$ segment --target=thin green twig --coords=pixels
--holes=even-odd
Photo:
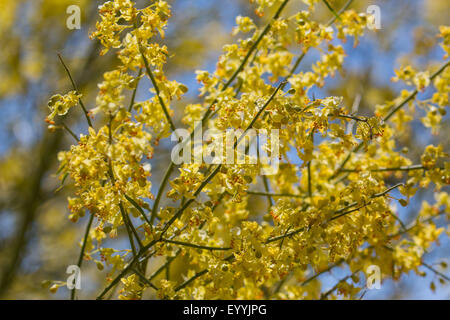
[[[444,274],[435,269],[431,266],[423,262],[422,261],[422,265],[428,269],[433,272],[447,281],[450,281],[450,278]]]
[[[165,173],[165,174],[158,190],[158,192],[153,205],[150,221],[152,227],[158,211],[159,204],[166,185],[169,180],[171,174],[175,167],[175,164],[171,161],[169,166]]]
[[[148,285],[155,290],[159,290],[158,289],[151,281],[146,278],[144,274],[141,273],[138,269],[134,268],[132,268],[132,271],[136,273],[140,278],[140,279]]]
[[[66,131],[78,142],[79,142],[79,140],[75,133],[63,122],[61,122],[61,124]]]
[[[160,267],[151,275],[149,279],[150,281],[157,277],[163,270],[169,266],[172,261],[176,259],[181,252],[181,249],[179,249],[175,254],[175,255],[168,258],[167,259],[165,263]]]
[[[358,152],[363,146],[365,142],[361,142],[350,151],[345,159],[341,163],[335,173],[328,179],[331,180],[337,177],[342,171],[347,163],[350,159],[353,154]],[[384,122],[388,121],[394,114],[409,102],[415,98],[419,91],[416,89],[397,106],[392,109],[383,119]],[[450,60],[449,60],[438,69],[430,78],[430,82],[434,82],[432,81],[449,66]]]
[[[188,279],[180,285],[179,286],[175,288],[175,292],[176,292],[183,289],[198,278],[207,273],[208,273],[208,270],[206,269],[195,274],[195,275]]]
[[[61,54],[58,53],[57,55],[65,70],[70,80],[74,90],[79,94],[79,92],[76,84],[73,78],[69,69],[65,63],[61,55]],[[84,113],[84,114],[89,126],[92,127],[92,124],[90,119],[89,114],[81,98],[79,98],[79,103]]]
[[[254,195],[264,196],[277,197],[281,197],[300,198],[305,198],[305,196],[297,194],[281,193],[270,193],[264,192],[250,191],[246,191],[247,194]]]
[[[90,215],[85,231],[81,248],[77,264],[77,266],[81,269],[82,264],[85,252],[87,242],[91,226],[94,219],[95,214],[90,213]],[[74,287],[71,291],[71,300],[74,300],[75,298],[76,289]]]
[[[147,59],[142,48],[141,44],[139,44],[139,50],[143,59],[147,74],[149,77],[152,83],[156,93],[156,95],[158,99],[167,120],[172,131],[176,132],[176,128],[169,113],[168,109],[165,103],[160,94],[160,90],[152,71],[150,67]]]
[[[165,239],[161,239],[162,242],[164,242],[178,245],[183,246],[190,247],[198,249],[214,251],[226,251],[232,249],[229,247],[216,247],[200,245],[174,240]]]
[[[335,18],[341,21],[342,21],[339,15],[332,7],[328,2],[327,0],[322,0],[331,12],[334,14]]]
[[[131,112],[134,104],[137,91],[140,80],[142,73],[142,68],[140,68],[138,74],[138,76],[136,78],[136,85],[133,91],[129,106],[128,108],[128,112]]]
[[[367,171],[374,172],[380,172],[399,171],[406,171],[421,170],[425,170],[429,169],[420,164],[415,165],[407,166],[381,168],[370,169]],[[345,169],[345,168],[340,171],[345,172],[359,172],[364,170],[356,169]]]

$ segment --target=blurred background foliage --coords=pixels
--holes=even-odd
[[[86,217],[77,225],[68,220],[67,195],[71,192],[65,188],[58,191],[59,183],[55,176],[57,165],[57,151],[68,148],[70,138],[59,132],[50,134],[43,120],[48,112],[46,104],[52,93],[70,91],[70,83],[57,57],[57,52],[62,54],[90,108],[95,102],[97,85],[104,72],[111,70],[117,61],[113,53],[99,59],[100,45],[87,37],[95,27],[98,5],[105,1],[82,0],[0,0],[0,294],[0,299],[59,299],[69,297],[68,289],[62,288],[55,295],[41,287],[41,281],[48,279],[65,281],[67,266],[76,262]],[[381,30],[369,33],[355,49],[351,42],[346,45],[347,58],[344,72],[328,82],[326,86],[315,91],[316,96],[343,95],[345,104],[350,110],[355,101],[359,101],[359,115],[373,114],[375,105],[394,98],[403,87],[390,81],[394,69],[407,62],[420,69],[439,63],[444,52],[437,47],[438,26],[450,22],[450,0],[354,0],[351,8],[364,13],[369,5],[375,4],[381,8]],[[174,106],[176,125],[181,126],[182,107],[199,99],[194,69],[213,70],[223,45],[235,40],[231,33],[237,15],[250,16],[260,25],[265,25],[270,14],[258,19],[254,12],[254,6],[247,0],[172,0],[172,14],[164,43],[169,47],[170,56],[166,71],[167,77],[185,83],[189,88],[188,95]],[[399,283],[383,283],[382,289],[368,292],[364,298],[450,298],[450,287],[439,287],[435,294],[428,287],[429,281],[412,274],[403,277]],[[447,115],[439,136],[433,136],[420,125],[412,126],[413,130],[402,137],[401,143],[408,148],[410,157],[418,162],[425,145],[438,141],[444,144],[444,150],[450,151],[450,130]],[[95,267],[95,263],[85,263],[82,272],[82,289],[78,295],[82,298],[93,298],[104,283],[104,277]],[[171,145],[163,141],[155,152],[152,164],[154,191],[158,188],[157,182],[161,180]],[[81,7],[81,30],[70,30],[66,27],[67,7],[75,4]],[[414,205],[401,212],[405,221],[412,221],[422,201],[433,197],[431,193],[424,191],[415,196]],[[450,244],[444,240],[429,257],[429,261],[450,257]],[[73,110],[70,117],[70,126],[80,132],[87,130],[81,114]],[[299,0],[290,2],[284,14],[288,16],[302,9],[305,5]],[[327,8],[319,5],[316,14],[317,20],[325,22],[331,15]],[[182,260],[171,268],[171,277],[179,277],[183,265]],[[308,70],[317,57],[313,54],[306,57],[301,67]],[[138,99],[145,100],[149,95],[147,83],[138,90]],[[255,199],[250,204],[254,212],[265,207]],[[330,1],[334,8],[341,8],[346,1],[341,0]],[[149,2],[136,0],[140,7]]]

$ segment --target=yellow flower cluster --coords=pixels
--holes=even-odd
[[[116,114],[120,108],[123,108],[123,101],[126,97],[122,93],[123,89],[126,88],[131,89],[133,85],[134,79],[133,77],[127,74],[123,73],[118,70],[116,70],[109,72],[104,73],[104,80],[99,86],[99,93],[97,97],[96,102],[97,107],[92,110],[94,114],[101,111],[105,114]]]
[[[103,297],[114,285],[121,282],[120,299],[140,299],[148,291],[163,299],[244,299],[277,298],[285,299],[354,298],[360,293],[365,270],[372,265],[380,266],[382,279],[399,279],[401,274],[419,270],[425,253],[443,232],[432,219],[444,214],[449,217],[449,196],[444,192],[438,193],[436,205],[424,204],[414,224],[407,228],[399,217],[395,200],[405,207],[419,188],[430,187],[437,191],[450,182],[450,166],[442,146],[427,146],[421,158],[421,163],[415,164],[398,147],[398,139],[414,117],[413,104],[419,92],[435,85],[432,99],[419,101],[428,111],[424,125],[433,129],[441,122],[441,111],[448,103],[449,81],[448,63],[438,70],[417,71],[410,66],[397,70],[395,79],[416,87],[414,91],[402,91],[399,97],[376,107],[375,115],[366,117],[350,114],[341,97],[311,98],[310,89],[324,86],[327,79],[342,69],[346,54],[340,42],[353,37],[355,46],[367,27],[367,15],[348,10],[341,13],[334,26],[314,21],[311,14],[320,1],[304,1],[310,8],[294,15],[294,25],[280,14],[289,0],[256,0],[257,13],[262,14],[266,8],[277,8],[276,14],[266,27],[260,27],[248,17],[238,16],[235,34],[251,34],[235,43],[225,45],[214,72],[197,71],[203,102],[185,106],[183,121],[193,131],[195,121],[202,121],[203,128],[224,131],[234,129],[279,130],[279,169],[276,175],[260,176],[261,163],[225,163],[214,165],[196,162],[179,165],[170,163],[151,209],[147,201],[154,198],[150,191],[150,167],[144,160],[150,158],[159,141],[175,130],[170,105],[174,99],[180,99],[188,87],[166,78],[163,69],[169,50],[151,39],[157,36],[164,38],[164,29],[171,14],[169,5],[164,1],[154,1],[145,9],[137,9],[130,0],[107,1],[99,10],[101,20],[92,36],[98,38],[105,47],[101,54],[116,48],[120,61],[117,68],[104,74],[93,112],[102,116],[107,123],[96,130],[92,127],[68,150],[59,154],[61,179],[72,178],[75,196],[69,198],[70,218],[75,221],[87,211],[99,221],[97,228],[91,230],[85,255],[100,257],[110,268],[107,277],[110,282],[99,298]],[[337,284],[331,292],[324,291],[318,276],[342,264],[353,274]],[[148,77],[152,85],[152,97],[144,101],[125,103],[124,89],[135,90],[141,77]],[[65,96],[54,96],[51,101],[51,116],[67,113],[80,96],[72,92]],[[128,234],[131,250],[121,252],[101,245],[106,236],[115,237],[122,226]],[[309,50],[316,50],[320,55],[309,71],[298,71],[297,67]],[[160,255],[167,259],[158,271],[150,276],[146,267]],[[164,277],[160,272],[172,266],[186,270],[177,278]],[[174,205],[159,206],[163,196],[174,199]],[[294,151],[302,163],[294,164],[290,158]],[[443,28],[444,48],[448,44],[447,29]],[[396,188],[405,199],[391,196]],[[270,139],[262,148],[267,151],[271,143]],[[263,185],[266,192],[254,190]]]
[[[56,115],[61,116],[66,115],[71,107],[75,107],[78,103],[78,99],[82,96],[75,91],[71,91],[64,95],[56,94],[51,97],[48,103],[48,106],[51,112],[46,119],[53,120]]]
[[[88,136],[82,136],[77,146],[73,146],[69,151],[59,153],[58,157],[60,161],[60,172],[63,179],[69,174],[75,185],[77,197],[69,197],[69,208],[72,212],[71,219],[75,221],[84,214],[84,210],[88,209],[92,214],[96,214],[103,222],[112,224],[116,229],[122,222],[119,207],[125,195],[142,203],[142,199],[152,198],[150,191],[151,184],[148,178],[150,174],[150,166],[141,162],[146,158],[151,158],[152,148],[149,144],[151,136],[139,127],[130,123],[117,127],[112,127],[113,132],[111,134],[112,143],[110,143],[109,132],[110,128],[104,126],[97,133],[90,127]],[[123,205],[134,213],[136,209],[128,203]],[[121,130],[120,134],[115,133]]]

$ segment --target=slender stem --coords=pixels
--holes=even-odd
[[[328,115],[331,117],[336,117],[348,119],[353,120],[360,122],[368,122],[368,119],[352,115]]]
[[[254,125],[259,118],[260,116],[265,110],[275,97],[279,90],[281,90],[287,83],[287,78],[286,78],[282,81],[281,81],[270,97],[263,106],[257,113],[252,120],[248,126],[238,140],[234,143],[234,148],[244,139],[246,134]]]
[[[214,212],[217,208],[225,196],[226,195],[226,191],[222,193],[221,193],[211,209],[212,212]],[[203,226],[206,221],[206,219],[203,223]]]
[[[172,261],[176,259],[181,252],[181,249],[177,251],[174,256],[168,258],[165,263],[152,274],[149,279],[150,281],[157,277],[163,270],[169,266]]]
[[[169,280],[170,278],[170,265],[171,264],[167,265],[165,274],[166,278],[166,280]]]
[[[338,13],[336,12],[328,2],[327,0],[322,0],[331,12],[334,14],[335,18],[341,21],[341,20]]]
[[[265,190],[266,191],[269,208],[270,211],[270,209],[274,204],[274,202],[270,194],[269,195],[270,190],[269,186],[269,182],[266,176],[264,175],[263,174],[262,178]],[[257,141],[257,156],[258,162],[260,157],[260,153],[259,151],[260,147],[259,136],[256,137]]]
[[[312,160],[310,160],[307,165],[308,179],[308,195],[311,199],[312,195],[312,181],[311,164]],[[314,128],[311,132],[310,137],[312,143],[314,146]]]
[[[303,286],[307,285],[307,284],[321,275],[330,271],[334,268],[338,266],[344,262],[344,260],[342,259],[340,260],[334,264],[330,266],[326,269],[319,272],[310,277],[301,283],[300,285]]]
[[[195,274],[194,276],[187,280],[175,289],[176,292],[184,288],[196,279],[205,274],[209,272],[209,270],[205,269]],[[232,254],[224,259],[226,261],[230,261],[234,259],[234,257]]]
[[[156,217],[157,214],[160,201],[166,185],[168,183],[170,176],[172,172],[175,167],[175,164],[171,161],[169,166],[165,173],[165,174],[159,188],[155,201],[153,205],[150,221],[150,225],[152,226]]]
[[[270,238],[266,240],[266,244],[276,241],[281,240],[287,237],[290,237],[303,231],[307,229],[306,227],[302,227],[302,228],[297,229],[279,236],[273,237]]]
[[[402,230],[404,231],[408,230],[407,229],[405,225],[401,219],[394,213],[390,211],[389,212],[389,213],[394,219],[398,221],[400,225]]]
[[[306,54],[306,51],[299,56],[291,69],[287,77],[288,80],[292,75],[293,75],[300,64],[304,58]],[[281,88],[284,89],[284,86]]]
[[[142,243],[136,230],[127,212],[123,206],[122,202],[120,200],[119,204],[119,208],[123,219],[125,219],[124,223],[129,227],[132,233],[136,239],[140,248],[144,247],[143,246],[143,243]]]
[[[252,53],[257,47],[259,43],[262,39],[267,33],[270,29],[273,22],[278,19],[282,11],[289,1],[290,0],[284,0],[271,20],[266,26],[260,34],[257,39],[249,50],[241,63],[234,73],[227,82],[222,90],[223,91],[227,89],[231,84],[237,76],[243,69],[244,68],[246,63],[250,57]]]
[[[103,298],[109,290],[115,286],[120,280],[122,278],[128,273],[133,266],[146,251],[158,242],[160,241],[158,240],[152,240],[151,242],[142,248],[136,256],[134,256],[128,264],[111,282],[99,295],[96,299],[99,300]]]
[[[143,218],[147,223],[151,228],[152,226],[152,225],[150,221],[146,215],[142,207],[134,200],[124,193],[124,196],[127,200],[129,202],[138,210]]]
[[[335,212],[336,213],[334,214],[339,213],[339,214],[332,217],[325,222],[325,224],[326,224],[331,221],[335,220],[350,213],[357,211],[362,208],[365,207],[371,203],[371,201],[367,201],[369,202],[365,203],[359,207],[348,211],[344,211],[358,204],[355,202]],[[399,187],[405,185],[402,183],[400,183],[393,186],[382,192],[375,194],[371,196],[371,199],[373,199],[384,196],[385,195],[391,191]]]
[[[81,248],[77,264],[78,267],[81,268],[83,260],[87,242],[89,234],[90,229],[94,218],[94,214],[90,213],[90,216],[85,231]],[[74,300],[75,298],[75,294],[76,290],[74,287],[71,291],[71,300]]]
[[[209,271],[206,269],[203,270],[197,273],[192,277],[188,279],[176,288],[175,287],[175,292],[176,292],[183,289],[187,286],[192,282],[203,275],[207,273]]]
[[[403,171],[422,170],[427,170],[427,168],[422,165],[418,164],[416,165],[406,166],[387,168],[377,168],[368,170],[368,171],[373,172],[383,172],[388,171],[386,172],[393,171]],[[356,169],[343,169],[340,171],[345,172],[359,172],[364,170]]]
[[[352,276],[358,272],[360,271],[355,271],[355,272],[349,275],[348,275],[342,279],[333,287],[325,293],[321,295],[320,300],[324,300],[325,299],[332,293],[336,290],[341,283],[346,281],[347,280]]]
[[[290,279],[290,274],[289,274],[284,277],[284,278],[280,280],[273,291],[272,295],[274,295],[278,293],[282,288],[288,279],[289,277]]]
[[[77,87],[75,81],[74,81],[70,71],[64,61],[60,53],[56,54],[58,55],[59,59],[63,66],[72,84],[74,90],[79,94],[78,88]],[[79,103],[83,111],[89,126],[92,127],[92,124],[90,119],[89,114],[86,108],[83,103],[81,98],[79,98]]]
[[[388,239],[392,239],[404,234],[405,234],[417,227],[421,225],[420,224],[429,222],[433,220],[435,218],[445,214],[445,211],[442,211],[436,215],[422,221],[419,221],[414,224],[411,226],[401,231],[394,234],[388,236]]]
[[[143,51],[141,44],[139,44],[139,50],[143,59],[147,74],[151,80],[152,83],[156,93],[156,95],[158,99],[167,120],[172,131],[173,131],[177,130],[169,114],[168,108],[167,107],[165,103],[160,94],[160,90],[152,71],[150,67],[147,59]]]
[[[131,231],[129,227],[127,218],[122,206],[120,205],[119,204],[119,208],[124,225],[126,229],[126,230],[132,250],[133,256],[136,256],[137,253],[133,238]]]
[[[128,112],[131,112],[134,104],[137,91],[140,80],[142,73],[142,68],[140,68],[138,74],[138,76],[136,78],[136,86],[133,91],[130,103],[128,108]]]
[[[265,190],[266,190],[266,194],[268,201],[269,207],[270,207],[274,205],[274,201],[273,201],[272,197],[269,192],[269,182],[266,176],[264,175],[263,174],[262,178]]]
[[[75,133],[63,122],[61,122],[61,124],[66,131],[78,142],[79,142],[79,140]]]
[[[244,82],[242,79],[238,79],[238,88],[237,86],[236,92],[234,96],[236,98],[238,97],[240,93],[243,86]],[[249,66],[251,66],[254,62],[257,56],[259,49],[256,49],[253,56],[252,60],[249,62]],[[217,114],[217,109],[212,116],[210,117],[213,117],[216,112]]]
[[[418,93],[418,91],[416,88],[411,95],[406,98],[403,102],[393,109],[383,118],[383,121],[387,121],[399,110],[410,101],[415,98],[415,97]],[[434,79],[448,67],[450,63],[450,59],[436,71],[430,78],[430,82],[432,83]]]
[[[338,15],[333,16],[327,24],[328,26],[332,24],[339,18],[339,20],[341,20],[339,16],[340,16],[340,14],[344,12],[350,6],[353,1],[354,0],[348,0],[344,6],[338,11]]]
[[[128,273],[139,260],[147,251],[148,250],[161,241],[161,238],[157,239],[155,239],[140,249],[140,250],[136,256],[134,256],[128,264],[111,282],[97,297],[96,299],[98,300],[103,299],[103,298],[120,280],[122,278]],[[145,261],[154,254],[150,255],[142,260]],[[181,251],[180,249],[176,255],[177,256]],[[154,279],[151,275],[150,280]],[[175,257],[173,257],[172,261]]]
[[[447,281],[450,281],[450,278],[444,274],[438,271],[431,266],[423,262],[422,265],[428,269],[433,272]]]
[[[227,247],[215,247],[200,245],[190,243],[186,242],[179,241],[166,239],[161,239],[162,242],[164,242],[178,245],[190,247],[198,249],[208,250],[212,251],[216,250],[221,251],[226,251],[231,249],[233,248]]]
[[[295,194],[283,193],[272,193],[262,192],[250,191],[246,191],[247,194],[254,195],[264,196],[277,197],[282,197],[301,198],[305,198],[304,196]]]
[[[312,180],[311,165],[311,161],[309,161],[307,165],[308,181],[308,195],[311,199],[312,195]]]
[[[155,290],[159,290],[158,289],[151,281],[147,279],[143,273],[142,273],[137,269],[136,268],[132,268],[132,271],[138,275],[142,280],[143,281],[148,285]]]
[[[383,119],[384,122],[388,121],[394,114],[409,102],[415,98],[419,91],[416,89],[406,98],[397,106],[390,111]],[[363,146],[365,142],[361,142],[349,152],[346,158],[342,162],[339,166],[335,173],[328,179],[331,180],[338,176],[342,171],[347,162],[349,161],[353,153],[358,152]],[[430,82],[431,82],[450,65],[450,59],[436,71],[430,78]]]

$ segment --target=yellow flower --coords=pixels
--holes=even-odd
[[[62,116],[67,114],[70,108],[76,106],[81,95],[75,91],[71,91],[64,96],[57,94],[52,96],[48,102],[48,106],[51,112],[47,119],[53,120],[56,115]]]
[[[247,33],[256,28],[255,24],[254,23],[250,17],[246,17],[238,16],[236,18],[236,23],[237,25],[238,26],[233,29],[233,33],[234,35],[240,32]]]

